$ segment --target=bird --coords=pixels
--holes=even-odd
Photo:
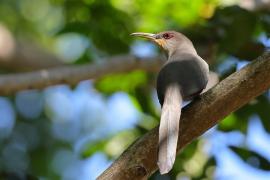
[[[154,33],[135,32],[130,35],[145,38],[159,45],[165,52],[167,57],[167,61],[162,66],[157,76],[156,87],[158,98],[161,105],[161,113],[159,129],[158,152],[158,157],[157,164],[159,168],[160,174],[166,174],[171,170],[175,161],[178,138],[181,112],[182,105],[184,101],[192,100],[201,93],[207,84],[209,76],[209,67],[206,61],[201,58],[197,53],[193,43],[182,33],[175,31],[166,31],[153,34]]]

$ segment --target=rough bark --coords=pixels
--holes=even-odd
[[[239,71],[234,73],[222,81],[213,88],[206,92],[183,109],[180,128],[178,146],[178,152],[193,140],[218,123],[219,121],[232,112],[236,110],[251,100],[265,91],[270,87],[270,53],[263,55]],[[157,164],[158,126],[140,138],[125,151],[108,169],[99,176],[98,180],[111,180],[118,179],[116,180],[133,179],[146,179],[157,170]]]

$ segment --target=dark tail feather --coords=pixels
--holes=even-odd
[[[167,89],[165,93],[164,100],[162,107],[161,117],[159,131],[159,142],[158,163],[159,169],[161,174],[165,174],[169,172],[172,168],[175,160],[177,144],[179,127],[179,123],[180,119],[181,111],[182,98],[179,87],[177,84],[171,84]]]

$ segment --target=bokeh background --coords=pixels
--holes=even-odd
[[[193,41],[200,55],[207,60],[212,70],[218,74],[221,80],[235,71],[240,69],[270,48],[270,4],[269,0],[152,0],[20,0],[0,0],[0,75],[31,71],[70,64],[105,63],[107,58],[117,55],[129,54],[141,57],[153,57],[163,54],[156,46],[141,39],[130,37],[130,33],[135,31],[156,32],[173,29],[184,33]],[[155,73],[140,71],[116,74],[111,74],[102,78],[83,81],[74,86],[63,84],[49,87],[42,90],[25,90],[10,96],[0,96],[0,179],[11,179],[16,177],[20,179],[37,179],[93,180],[103,171],[136,139],[157,125],[159,121],[160,106],[157,100],[155,89]],[[168,179],[187,180],[191,179],[246,180],[270,180],[270,95],[269,90],[237,111],[231,114],[197,140],[187,146],[177,159],[173,169],[169,174],[161,177],[157,172],[150,179]]]

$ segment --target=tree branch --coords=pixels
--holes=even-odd
[[[261,94],[270,87],[270,53],[267,53],[251,63],[239,71],[232,74],[200,97],[184,108],[181,116],[179,138],[178,147],[178,151],[188,144],[194,139],[201,135],[210,128],[217,124],[219,121],[229,114],[247,103],[255,97]],[[123,153],[105,172],[99,176],[98,180],[111,180],[115,179],[119,180],[132,179],[145,179],[150,176],[153,172],[157,170],[157,156],[158,134],[158,126],[140,138]]]
[[[74,85],[83,80],[100,78],[105,75],[116,73],[128,72],[133,70],[137,70],[141,69],[150,72],[157,72],[160,68],[164,62],[160,57],[152,58],[139,58],[134,56],[126,55],[124,56],[116,56],[108,59],[102,63],[95,64],[73,65],[58,67],[31,72],[20,73],[14,74],[0,75],[0,95],[11,95],[21,90],[32,89],[41,89],[48,86],[52,85],[61,84],[65,84]],[[214,85],[219,81],[216,73],[212,72],[210,74],[210,80],[207,89]]]
[[[10,95],[15,93],[21,90],[30,89],[41,89],[48,86],[58,84],[68,84],[73,85],[83,80],[101,77],[108,74],[124,72],[128,72],[132,70],[136,70],[140,69],[148,71],[157,72],[163,62],[160,58],[146,58],[142,59],[132,56],[118,56],[108,59],[102,63],[97,64],[79,65],[72,65],[68,66],[51,68],[46,70],[41,70],[33,72],[19,73],[15,74],[3,75],[0,76],[0,95]]]

